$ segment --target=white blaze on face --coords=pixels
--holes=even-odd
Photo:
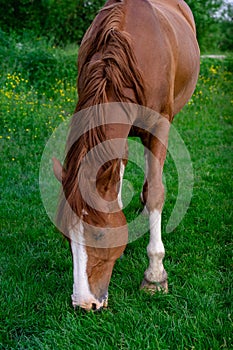
[[[125,167],[122,161],[121,160],[120,171],[120,183],[118,195],[118,203],[120,207],[120,209],[123,209],[123,204],[121,196],[122,190],[122,186],[124,173]]]
[[[73,257],[73,275],[74,281],[73,288],[72,301],[73,307],[79,306],[87,310],[92,310],[92,304],[96,304],[97,309],[103,306],[105,301],[99,302],[93,295],[90,290],[87,273],[87,269],[88,257],[86,250],[84,235],[84,229],[81,220],[74,229],[70,230],[71,246],[72,253]]]

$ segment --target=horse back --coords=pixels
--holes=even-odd
[[[185,1],[169,0],[165,2],[160,0],[127,0],[127,9],[125,21],[125,30],[130,33],[133,43],[133,48],[136,54],[137,60],[144,77],[148,107],[155,110],[160,113],[166,115],[170,120],[186,104],[194,91],[199,72],[199,48],[197,43],[195,25],[192,13]]]
[[[109,23],[113,30],[117,30],[125,33],[129,36],[131,43],[131,49],[136,58],[137,64],[144,81],[144,91],[146,98],[146,106],[164,115],[171,121],[173,117],[187,102],[193,93],[196,83],[199,71],[199,50],[196,38],[196,34],[194,20],[191,11],[186,3],[181,0],[169,0],[165,2],[161,0],[125,0],[121,1],[113,0],[109,0],[97,16],[84,37],[82,44],[83,45],[94,36],[100,26],[109,19]],[[100,46],[97,52],[93,53],[93,57],[84,57],[80,58],[79,66],[81,66],[91,59],[95,60],[101,52]],[[136,92],[130,88],[125,86],[125,95],[128,95],[132,101]],[[116,17],[112,16],[113,9],[119,9]],[[118,53],[116,50],[115,54],[117,57]]]

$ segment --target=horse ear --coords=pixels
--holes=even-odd
[[[54,174],[58,181],[62,183],[62,179],[64,178],[64,170],[60,162],[57,158],[53,157],[52,159],[53,163],[53,170]]]

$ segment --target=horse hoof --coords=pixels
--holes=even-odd
[[[154,293],[159,292],[168,293],[168,284],[167,280],[166,280],[159,282],[150,282],[148,281],[144,278],[141,285],[140,289],[145,291],[151,294],[156,294]]]

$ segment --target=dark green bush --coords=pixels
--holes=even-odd
[[[5,10],[0,13],[0,26],[5,31],[13,30],[21,33],[25,30],[31,30],[38,36],[45,36],[49,38],[53,38],[55,42],[64,45],[71,42],[80,42],[84,33],[98,11],[105,1],[103,0],[58,0],[43,0],[39,1],[31,0],[8,0],[6,4],[5,0],[4,0],[0,0],[0,8]]]
[[[99,10],[105,2],[105,0],[37,0],[7,0],[0,0],[0,7],[2,10],[0,13],[0,28],[7,33],[15,32],[22,35],[30,30],[34,37],[45,37],[49,40],[53,40],[56,45],[64,46],[70,43],[80,43],[83,36],[86,30]],[[202,51],[207,51],[211,52],[220,51],[231,51],[233,48],[232,34],[233,35],[232,17],[233,7],[231,3],[223,8],[224,0],[186,0],[193,12],[196,24],[198,40]]]
[[[226,7],[222,14],[221,20],[219,25],[221,34],[220,39],[219,45],[221,50],[232,52],[233,50],[233,3],[229,3]]]
[[[28,32],[24,33],[24,36],[20,36],[13,33],[10,35],[0,30],[0,51],[1,71],[7,73],[21,73],[29,82],[33,87],[40,91],[44,90],[48,93],[51,86],[55,85],[57,80],[61,80],[65,82],[71,82],[75,85],[75,80],[77,73],[77,68],[76,64],[77,58],[77,47],[73,47],[69,50],[64,51],[63,49],[55,46],[44,38],[39,39],[32,36],[32,33]]]

